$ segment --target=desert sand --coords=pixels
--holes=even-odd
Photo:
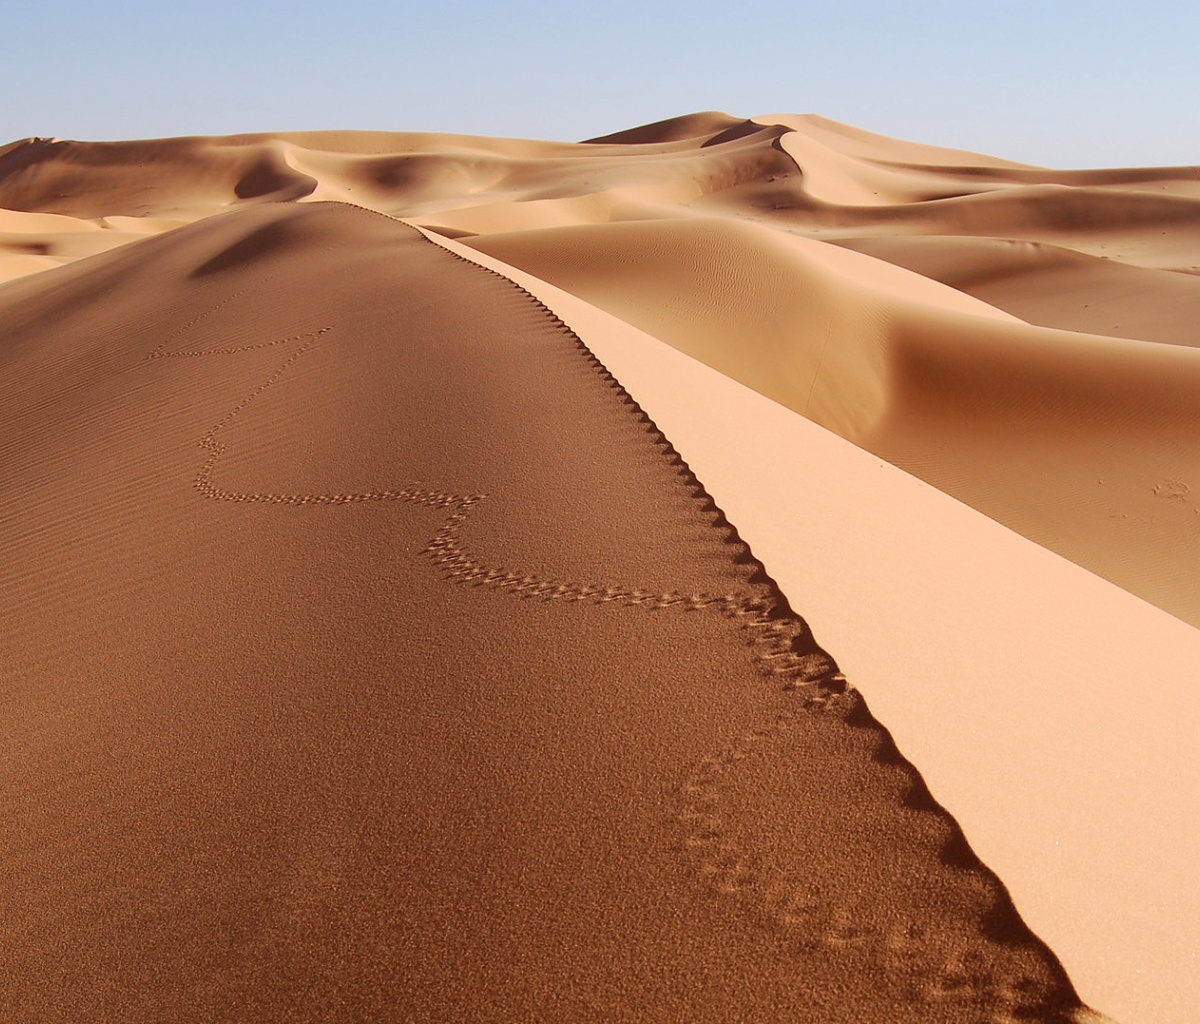
[[[6,840],[0,1016],[19,1021],[299,1020],[826,1021],[1192,1021],[1200,1007],[1200,830],[1195,823],[1200,667],[1200,352],[1200,173],[1194,168],[1059,172],[877,136],[817,117],[697,114],[578,144],[400,133],[329,132],[96,143],[31,138],[0,148],[0,639]]]

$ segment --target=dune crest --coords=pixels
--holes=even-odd
[[[787,593],[804,596],[805,611],[890,729],[897,746],[918,765],[930,791],[953,807],[976,853],[998,870],[1023,917],[1062,959],[1083,998],[1121,1020],[1189,1021],[1200,998],[1191,969],[1200,946],[1200,891],[1191,880],[1200,842],[1191,811],[1197,762],[1192,738],[1200,729],[1200,700],[1190,684],[1200,660],[1200,632],[997,524],[918,480],[565,292],[481,255],[484,264],[513,276],[572,324],[676,442]],[[1084,1012],[1076,1019],[1096,1024],[1109,1018]]]
[[[0,274],[9,279],[68,262],[234,206],[267,202],[336,200],[372,208],[443,231],[598,305],[957,497],[993,518],[1193,624],[1200,624],[1199,572],[1200,463],[1190,443],[1200,412],[1186,396],[1200,356],[1165,353],[1149,342],[1196,349],[1200,293],[1200,182],[1195,168],[1055,172],[961,151],[893,140],[813,115],[739,118],[710,112],[680,117],[576,144],[401,133],[322,132],[105,143],[32,139],[0,151]],[[1070,383],[1092,352],[1137,383],[1124,399]],[[846,263],[837,245],[872,258]],[[1030,325],[997,326],[1006,312]],[[975,366],[989,365],[993,388]]]
[[[0,147],[0,470],[7,509],[1,534],[3,723],[12,740],[0,796],[18,830],[0,916],[13,957],[4,1008],[23,1020],[397,1019],[1082,1021],[1092,1020],[1071,983],[1075,968],[1100,1009],[1190,1023],[1193,893],[1120,918],[1129,966],[1078,941],[1084,910],[1054,911],[989,813],[999,807],[1047,866],[1049,901],[1081,908],[1080,873],[1113,889],[1142,855],[1175,886],[1195,835],[1161,826],[1170,855],[1154,852],[1155,816],[1182,817],[1138,778],[1150,763],[1168,786],[1187,787],[1197,764],[1170,726],[1193,721],[1194,627],[1200,625],[1200,168],[1056,170],[884,137],[814,115],[737,116],[704,111],[573,143],[421,133],[327,131],[107,142],[30,138]],[[1073,602],[1112,622],[1110,664],[1172,673],[1173,717],[1092,707],[1075,677],[1045,706],[1057,676],[1087,669],[1113,695],[1113,671],[1091,660],[1096,624],[1071,624]],[[1057,871],[1045,839],[1098,792],[1080,774],[1129,764],[1119,793],[1138,829]],[[590,325],[615,359],[659,368],[642,383],[752,524],[754,553],[656,419],[542,291]],[[1078,758],[1061,753],[1065,808],[1031,782],[983,796],[954,773],[973,759],[971,714],[991,764],[1063,751],[1085,721]],[[873,600],[880,637],[847,620],[854,590],[908,577],[928,607],[934,655],[904,633],[903,598]],[[731,439],[776,453],[765,495],[714,454]],[[973,673],[956,628],[994,660],[1013,650],[1014,700],[997,705],[994,673]],[[928,691],[917,714],[879,667],[899,650]],[[835,658],[863,666],[904,743],[886,732]],[[955,562],[976,564],[997,614],[956,615],[970,590]],[[672,405],[671,380],[712,397],[699,421]],[[848,651],[825,651],[806,618],[809,599]],[[1059,603],[1050,630],[1021,607],[1026,590]],[[847,541],[840,519],[894,540],[886,551]],[[817,597],[836,559],[853,562],[845,587]],[[879,500],[901,523],[848,507]],[[788,571],[783,588],[758,551]]]
[[[5,856],[3,1014],[14,1021],[329,1019],[771,1020],[782,1014],[827,1020],[991,1021],[997,1013],[1064,1021],[1081,1006],[1055,955],[1024,925],[1005,893],[663,435],[571,330],[527,291],[371,211],[327,204],[256,204],[0,291],[0,309],[17,328],[3,357],[6,495],[22,530],[4,535],[2,659],[21,684],[3,698],[10,753],[0,797],[18,829]],[[89,312],[71,322],[55,318],[63,306]]]

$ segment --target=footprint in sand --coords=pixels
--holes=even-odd
[[[827,874],[859,874],[876,858],[870,839],[871,826],[859,824],[848,810],[844,820],[811,820],[804,794],[822,787],[818,776],[806,777],[802,757],[807,744],[822,743],[826,730],[814,727],[819,719],[841,719],[852,713],[859,696],[851,692],[778,713],[768,725],[745,732],[721,752],[700,762],[677,790],[682,839],[699,884],[782,939],[798,959],[848,958],[875,964],[910,1004],[926,1005],[938,1020],[948,1014],[1003,1024],[1037,1018],[1047,996],[1046,981],[1029,972],[1020,952],[985,938],[968,925],[922,920],[922,896],[917,892],[908,907],[892,907],[878,899],[871,885],[888,888],[888,870],[867,872],[872,875],[847,902],[847,887]],[[990,898],[982,870],[956,876],[948,883],[984,907]],[[923,853],[936,861],[942,837],[935,822],[920,820],[914,827]],[[860,834],[829,850],[829,835],[834,831]]]
[[[1154,487],[1153,492],[1156,496],[1164,499],[1186,501],[1190,500],[1191,488],[1187,483],[1172,479],[1168,479],[1160,482]]]

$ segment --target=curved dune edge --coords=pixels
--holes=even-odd
[[[613,603],[656,610],[676,607],[690,611],[708,610],[738,622],[764,673],[780,682],[784,690],[801,690],[806,706],[816,707],[847,691],[847,681],[829,654],[818,645],[806,622],[789,607],[772,581],[760,581],[771,591],[766,598],[736,594],[657,592],[638,587],[598,585],[508,571],[489,565],[465,547],[459,537],[472,507],[486,500],[487,495],[457,494],[411,486],[339,493],[250,492],[231,490],[213,484],[213,476],[227,448],[217,437],[254,399],[273,386],[333,328],[328,326],[294,336],[246,346],[205,350],[172,349],[180,331],[148,354],[147,359],[200,357],[243,352],[280,345],[294,345],[286,359],[197,442],[207,454],[193,486],[205,497],[222,501],[288,505],[329,504],[340,505],[382,501],[418,504],[442,510],[446,516],[426,551],[451,581],[507,590],[517,595],[591,603]],[[476,270],[483,269],[514,288],[543,314],[553,327],[562,332],[597,373],[643,417],[657,447],[676,468],[687,488],[701,504],[712,504],[701,483],[664,436],[572,329],[535,295],[508,276],[453,249],[441,247]],[[340,204],[411,227],[433,244],[438,244],[438,236],[367,208]],[[736,531],[715,508],[729,544],[741,544]],[[186,330],[211,313],[210,309],[188,324]]]
[[[749,120],[709,113],[646,126],[580,145],[425,134],[332,132],[94,144],[35,139],[0,147],[5,182],[0,221],[0,280],[59,266],[230,207],[272,202],[349,201],[489,242],[487,233],[651,231],[656,223],[677,240],[705,221],[798,243],[814,259],[802,280],[820,283],[839,267],[886,274],[913,300],[910,317],[845,280],[827,290],[851,322],[846,350],[820,340],[821,322],[787,320],[798,349],[768,380],[799,371],[801,409],[858,441],[883,421],[875,453],[992,514],[1028,517],[1030,537],[1047,544],[1046,528],[1101,555],[1095,570],[1199,624],[1196,576],[1197,489],[1195,324],[1200,306],[1200,179],[1195,168],[1056,171],[886,138],[810,115]],[[1004,531],[988,530],[947,499],[761,401],[722,418],[711,412],[740,391],[718,378],[692,380],[669,359],[645,387],[672,382],[662,401],[698,404],[710,421],[669,426],[669,413],[650,412],[683,446],[694,429],[696,459],[723,452],[730,466],[696,470],[715,487],[731,472],[719,501],[738,524],[762,516],[761,536],[746,537],[772,568],[796,562],[794,594],[834,652],[951,811],[978,799],[980,818],[960,817],[969,837],[1001,851],[984,857],[1009,882],[1041,836],[1053,835],[1069,849],[1042,851],[1051,903],[1073,893],[1051,870],[1087,862],[1098,890],[1134,889],[1129,905],[1195,908],[1190,884],[1169,856],[1182,847],[1197,861],[1185,794],[1196,763],[1182,746],[1196,719],[1185,689],[1197,676],[1190,636],[1035,554]],[[972,786],[994,783],[1000,801],[1025,787],[1049,808],[1043,819],[989,841],[989,808]],[[1119,960],[1124,949],[1156,958],[1177,926],[1146,911],[1144,928],[1165,927],[1158,938],[1111,941],[1112,978],[1147,972],[1172,999],[1170,972]],[[961,315],[934,298],[940,287],[887,266],[904,266],[1041,327]],[[706,315],[685,326],[690,342],[707,336],[736,361],[730,338],[769,342],[752,300],[749,315],[723,334]],[[597,332],[637,338],[637,359],[603,355],[622,379],[637,381],[649,340],[601,319]],[[805,472],[796,494],[756,491],[766,479],[781,487],[780,460]],[[896,677],[930,690],[911,703],[898,691],[894,714],[881,702]],[[919,413],[907,435],[884,417],[897,395]],[[679,304],[680,293],[645,273],[650,305]],[[1110,922],[1062,913],[1088,940],[1111,932]],[[1089,835],[1098,820],[1110,827],[1089,856],[1067,835]],[[825,349],[844,362],[846,389],[830,388]],[[928,736],[930,716],[947,724],[949,753]],[[1120,453],[1118,477],[1092,455],[1107,447]],[[1058,417],[1065,391],[1090,415]],[[1085,976],[1071,968],[1086,996],[1108,1010],[1121,1005],[1088,991]],[[772,281],[770,264],[747,275],[753,288]],[[1165,954],[1164,962],[1197,974],[1195,963]],[[1070,784],[1046,795],[1046,772]],[[1013,870],[1002,866],[1005,840],[1014,843]],[[980,425],[980,405],[1005,414]],[[820,622],[819,601],[829,604],[832,625]],[[1116,868],[1095,876],[1107,850]],[[1156,771],[1172,792],[1153,791]],[[1091,524],[1066,522],[1083,509]],[[750,431],[732,450],[734,428]]]
[[[902,271],[879,259],[847,260],[841,247],[732,217],[693,218],[528,229],[463,239],[466,244],[572,293],[814,421],[1031,539],[1194,625],[1200,624],[1200,593],[1194,585],[1199,523],[1195,492],[1200,465],[1193,440],[1200,425],[1200,354],[1186,343],[1187,305],[1105,302],[1107,315],[1120,306],[1170,345],[1066,330],[1028,324],[926,277]],[[1186,275],[1124,267],[1118,281],[1153,279],[1159,298],[1200,297]],[[1040,280],[1041,270],[1013,286],[1032,308],[1045,311],[1053,284]],[[1075,296],[1095,290],[1094,274],[1108,263],[1075,254],[1088,267],[1073,284]],[[888,238],[884,252],[919,253],[929,239]],[[1029,246],[1039,267],[1054,258],[1052,249]],[[985,257],[1003,274],[1003,262],[986,248]]]
[[[331,204],[243,211],[66,272],[8,354],[67,372],[61,389],[26,388],[42,411],[8,436],[30,463],[15,507],[42,511],[4,569],[19,580],[5,640],[33,693],[17,691],[16,732],[16,845],[10,1002],[21,1019],[93,1019],[232,1018],[327,1019],[527,1019],[529,1005],[565,1007],[550,1019],[687,1019],[778,1019],[780,1006],[802,1004],[806,1020],[874,1019],[961,1020],[1024,1012],[1054,1021],[1078,1002],[1057,961],[1015,916],[1007,895],[872,721],[797,713],[797,699],[749,664],[749,652],[777,655],[712,613],[655,612],[654,592],[707,593],[714,586],[781,596],[651,421],[550,311],[509,279],[457,258],[396,221]],[[460,345],[468,357],[452,380],[476,391],[454,416],[419,414],[428,377]],[[595,968],[618,981],[621,999],[576,1015],[556,994],[597,995]],[[81,356],[118,417],[96,424],[97,399],[73,372]],[[561,588],[554,579],[599,579],[654,588]],[[39,324],[74,308],[76,333]],[[79,525],[104,529],[103,543],[75,544]],[[491,575],[482,556],[528,573]],[[522,436],[551,409],[553,430]],[[344,283],[333,302],[322,287],[331,274]],[[417,321],[432,296],[435,320]]]
[[[786,593],[802,597],[806,616],[941,802],[954,814],[979,856],[1002,877],[1026,923],[1056,951],[1085,1002],[1121,1021],[1191,1022],[1200,997],[1200,895],[1192,882],[1200,841],[1194,820],[1200,697],[1178,687],[1200,663],[1200,632],[609,315],[531,276],[431,232],[433,240],[515,280],[567,321],[681,452]]]
[[[876,135],[814,115],[781,115],[745,120],[712,112],[673,119],[581,144],[415,133],[325,132],[92,143],[31,138],[0,149],[0,207],[0,263],[0,279],[35,273],[230,207],[269,202],[346,201],[472,239],[470,244],[581,296],[799,412],[1026,536],[1194,625],[1199,625],[1200,464],[1193,441],[1200,426],[1200,361],[1194,353],[1200,304],[1200,186],[1195,167],[1058,171]]]

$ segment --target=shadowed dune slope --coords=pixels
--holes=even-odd
[[[1200,347],[1200,276],[1135,266],[1045,243],[999,239],[944,236],[839,239],[837,244],[882,259],[953,287],[1031,323],[1069,331],[1196,347]]]
[[[3,1017],[13,1021],[303,1020],[920,1021],[1065,1020],[1079,1005],[1055,957],[1023,926],[998,880],[985,868],[669,444],[559,319],[509,281],[457,259],[401,223],[337,203],[241,210],[5,287],[0,302],[8,333],[0,355],[3,519],[0,719],[5,733],[0,800],[12,828],[3,852]]]
[[[1200,692],[1194,684],[1200,659],[1200,631],[1012,532],[902,471],[572,295],[451,241],[443,243],[516,279],[569,322],[682,451],[788,594],[803,595],[805,612],[925,779],[932,793],[953,809],[977,853],[1002,876],[1021,915],[1061,958],[1082,997],[1117,1020],[1192,1023],[1200,1006],[1200,978],[1192,968],[1200,951],[1200,890],[1193,884],[1200,843],[1195,815]]]
[[[721,112],[710,111],[676,117],[586,140],[586,144],[607,145],[613,144],[646,146],[678,142],[691,143],[698,139],[710,139],[719,134],[749,123]]]
[[[430,217],[453,211],[455,221],[509,220],[524,227],[534,210],[568,224],[583,216],[606,221],[614,208],[636,216],[790,167],[786,154],[771,145],[784,129],[728,119],[741,127],[727,132],[725,119],[702,137],[644,146],[572,144],[425,134],[350,132],[190,138],[108,143],[31,139],[0,152],[0,209],[64,214],[86,219],[115,215],[197,218],[232,204],[341,198],[399,215]]]

